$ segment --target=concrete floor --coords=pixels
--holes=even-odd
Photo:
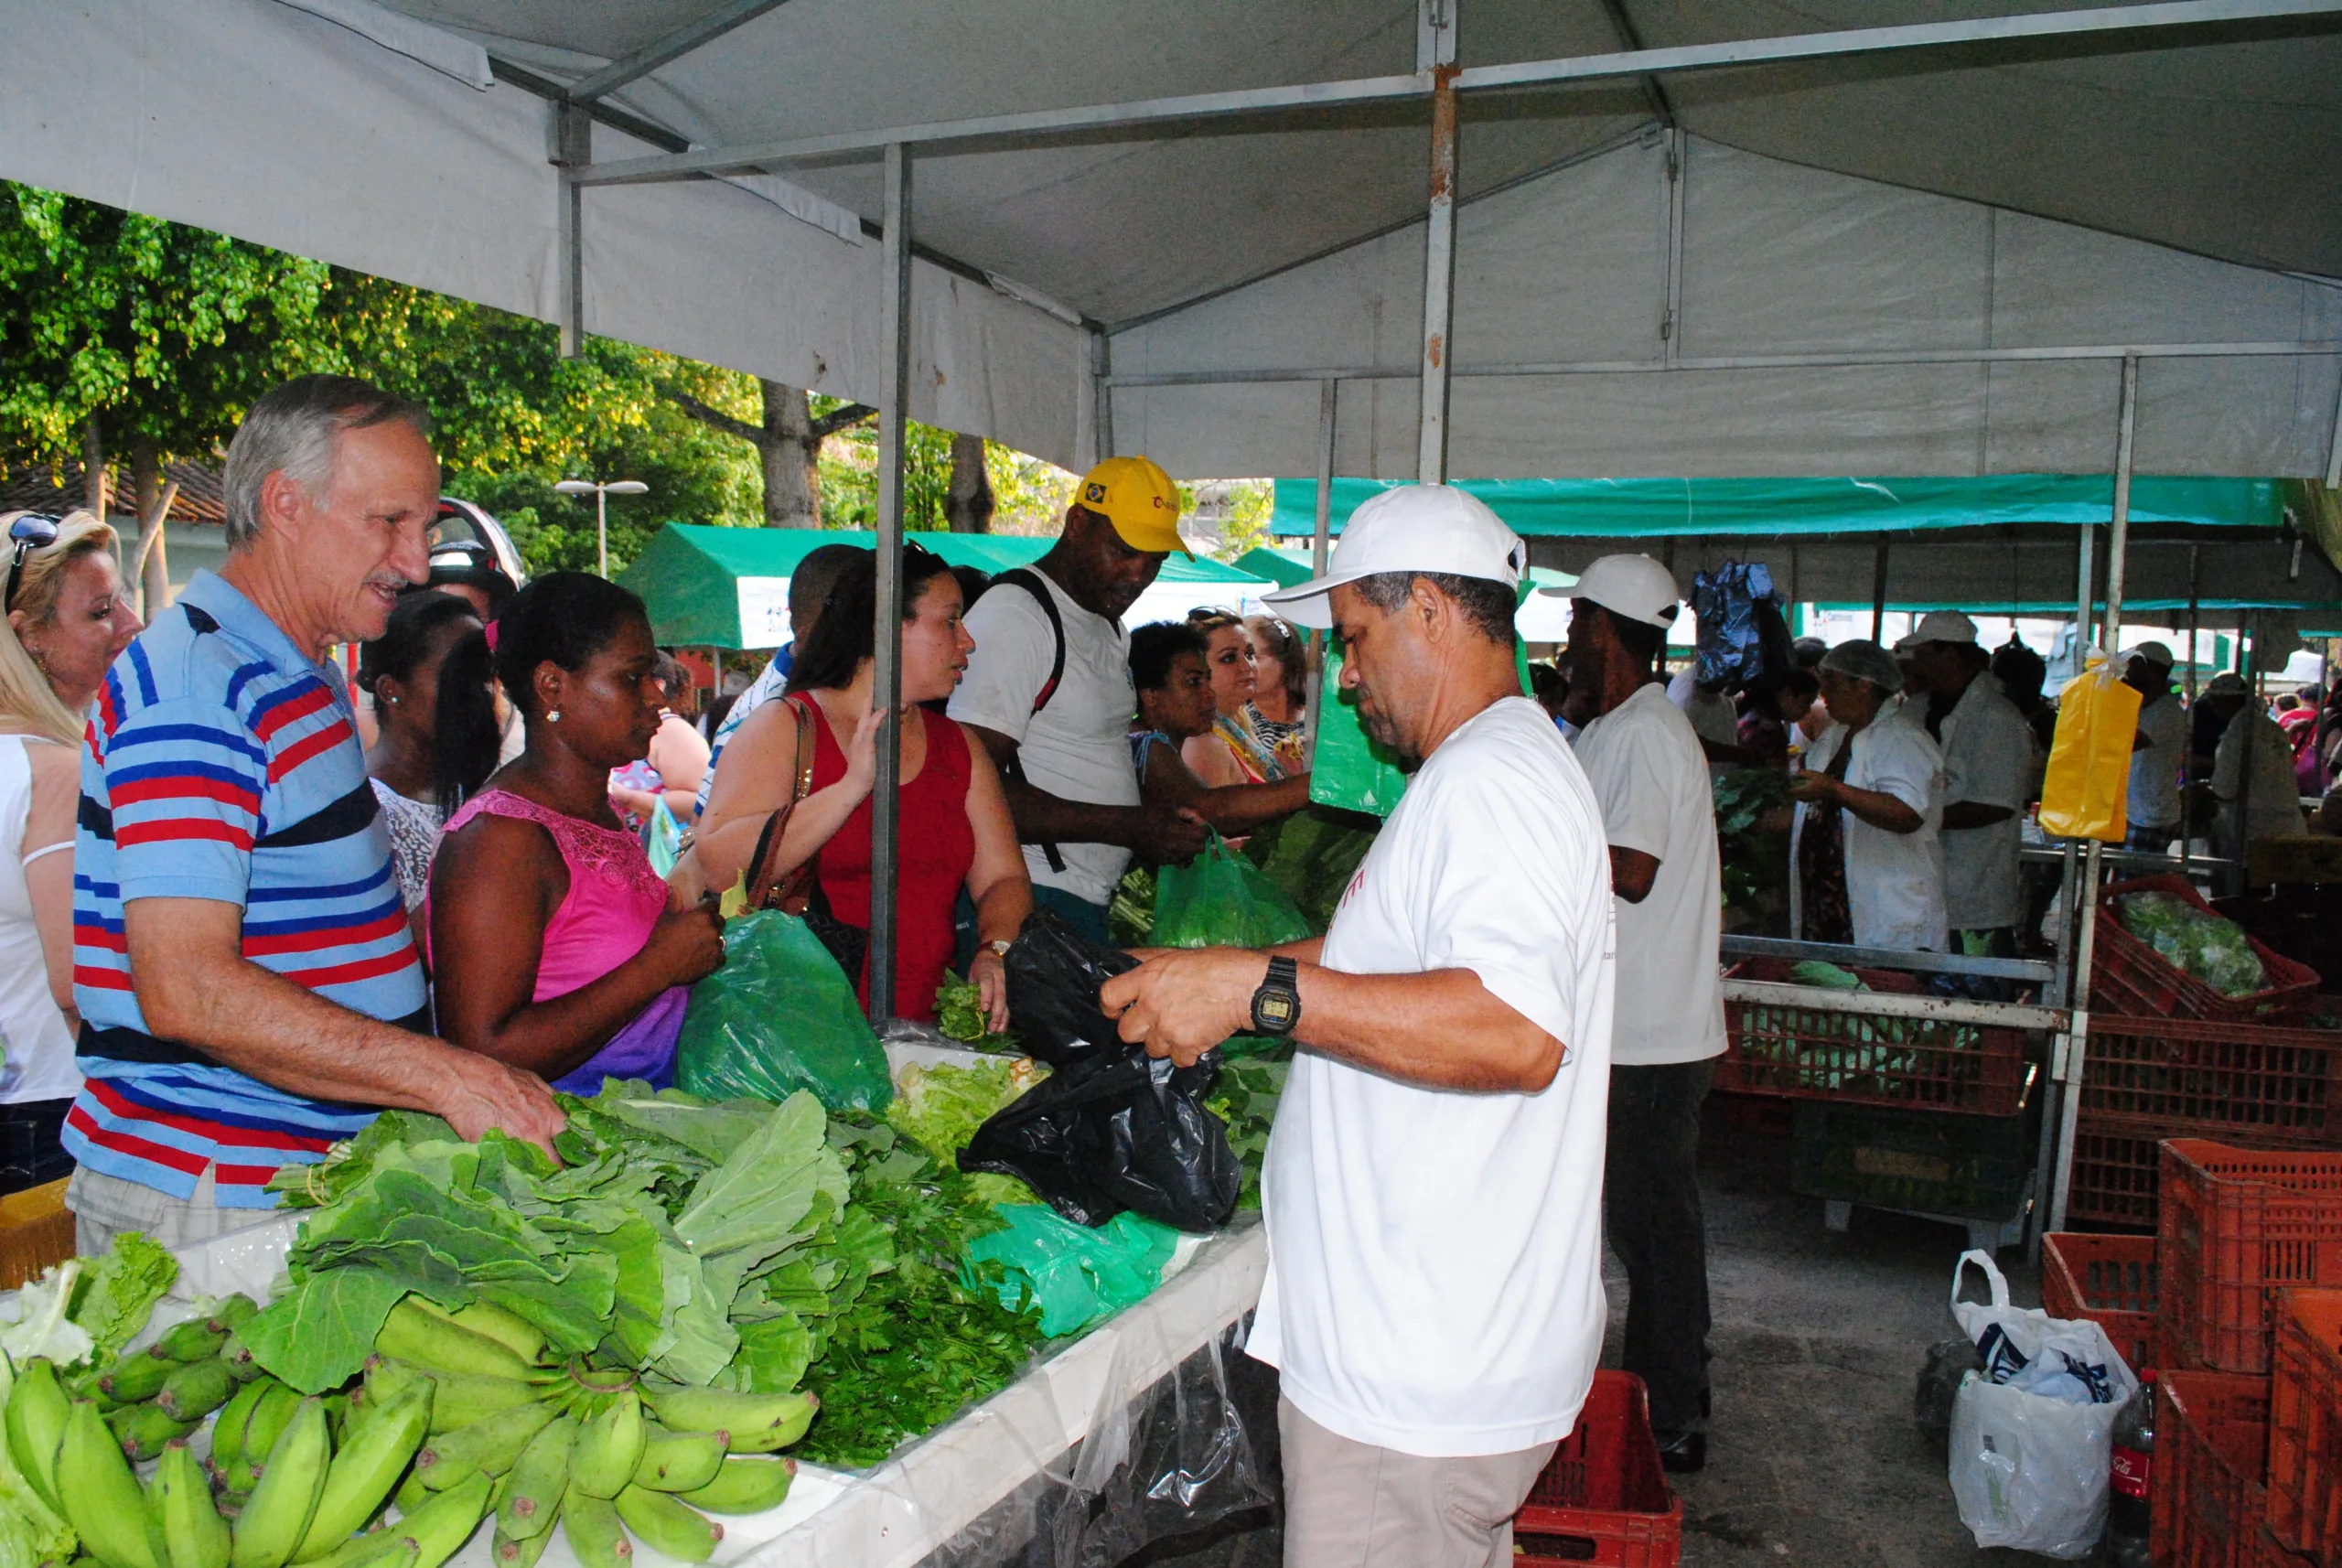
[[[1714,1402],[1706,1470],[1672,1479],[1685,1504],[1684,1568],[1748,1568],[1805,1563],[1838,1568],[1984,1568],[2047,1561],[2004,1551],[1981,1552],[1960,1522],[1945,1477],[1945,1455],[1918,1434],[1910,1413],[1915,1380],[1928,1346],[1959,1332],[1947,1305],[1951,1270],[1967,1240],[1961,1229],[1857,1209],[1848,1234],[1826,1231],[1819,1201],[1789,1191],[1789,1139],[1730,1126],[1713,1113],[1702,1159],[1710,1254]],[[1280,1557],[1274,1520],[1232,1520],[1210,1541],[1164,1544],[1142,1561],[1184,1568],[1273,1568]],[[1999,1259],[2019,1305],[2038,1305],[2037,1276],[2014,1248]],[[1617,1365],[1626,1296],[1624,1277],[1614,1259],[1607,1265],[1613,1319],[1604,1363]]]

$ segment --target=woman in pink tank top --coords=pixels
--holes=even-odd
[[[432,872],[427,923],[439,1033],[452,1042],[538,1073],[559,1089],[592,1094],[605,1076],[669,1082],[689,984],[721,964],[721,922],[710,906],[675,911],[639,839],[618,822],[607,798],[609,770],[645,754],[664,700],[654,674],[657,651],[641,602],[626,590],[584,573],[556,573],[534,580],[511,600],[491,631],[457,644],[443,665],[435,744],[442,793],[465,798],[449,822]],[[490,667],[527,726],[523,753],[491,777],[499,737],[486,682]]]

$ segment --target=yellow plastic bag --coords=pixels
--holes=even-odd
[[[2100,650],[2091,650],[2082,672],[2061,689],[2055,733],[2044,783],[2038,822],[2045,833],[2054,836],[2097,839],[2118,843],[2126,836],[2127,785],[2142,701],[2142,693],[2121,680]]]

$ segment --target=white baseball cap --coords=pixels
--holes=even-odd
[[[1330,590],[1366,577],[1391,573],[1440,574],[1494,581],[1517,588],[1526,565],[1526,546],[1482,500],[1453,486],[1410,485],[1390,489],[1369,499],[1353,511],[1333,549],[1327,575],[1263,596],[1263,601],[1295,626],[1318,629],[1331,628]]]
[[[2128,650],[2126,662],[2143,660],[2168,670],[2175,663],[2175,655],[2169,646],[2159,640],[2147,640]]]
[[[1974,644],[1979,640],[1975,623],[1964,614],[1956,610],[1936,610],[1923,616],[1907,640],[1914,646],[1929,642]],[[1898,650],[1904,645],[1898,640]]]
[[[1588,600],[1620,617],[1664,629],[1671,627],[1681,611],[1679,587],[1670,572],[1660,563],[1642,553],[1615,553],[1595,559],[1580,574],[1575,585],[1539,589],[1543,596]]]

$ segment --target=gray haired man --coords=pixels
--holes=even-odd
[[[76,995],[85,1085],[68,1117],[63,1141],[81,1166],[69,1195],[85,1253],[131,1228],[174,1246],[241,1227],[276,1203],[268,1183],[281,1166],[313,1162],[385,1106],[436,1112],[468,1138],[496,1127],[549,1148],[564,1118],[540,1078],[431,1038],[425,993],[333,646],[381,636],[400,587],[424,579],[439,476],[421,410],[359,380],[306,376],[261,398],[231,444],[225,482],[230,556],[220,574],[199,573],[109,671],[85,744],[76,855]]]

